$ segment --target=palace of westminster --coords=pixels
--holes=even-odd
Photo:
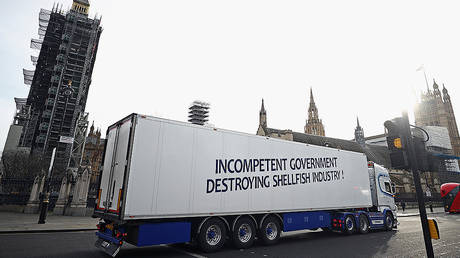
[[[454,158],[460,156],[460,138],[450,96],[444,84],[441,91],[437,83],[433,80],[433,86],[421,95],[421,100],[416,104],[414,113],[416,126],[423,128],[432,136],[432,140],[425,143],[425,148],[435,157],[439,156],[444,158],[429,158],[429,172],[421,173],[423,191],[433,193],[433,197],[439,196],[440,185],[445,182],[460,181],[460,173],[458,167],[458,161]],[[353,140],[346,140],[328,137],[326,135],[323,123],[318,114],[318,110],[315,103],[312,89],[310,89],[310,101],[308,109],[308,117],[302,134],[288,129],[282,130],[268,127],[267,120],[267,112],[265,108],[263,98],[259,116],[259,124],[257,135],[279,138],[287,140],[365,153],[369,161],[373,161],[386,167],[390,168],[389,152],[386,143],[386,134],[365,137],[363,129],[357,121]],[[413,200],[415,191],[412,175],[409,171],[390,169],[390,173],[392,180],[396,184],[397,194],[401,200]],[[413,135],[417,135],[415,129]]]

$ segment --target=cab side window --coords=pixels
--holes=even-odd
[[[389,182],[384,182],[385,187],[385,191],[391,193],[392,193],[391,186]]]
[[[380,187],[382,191],[387,193],[389,194],[393,194],[394,192],[392,188],[391,182],[387,179],[382,177],[380,177],[379,180]]]

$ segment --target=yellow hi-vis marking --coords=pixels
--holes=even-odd
[[[428,219],[428,223],[430,235],[432,239],[440,239],[438,225],[437,227],[437,222],[433,219]]]
[[[399,149],[403,148],[402,147],[401,138],[395,138],[393,142],[394,146]]]

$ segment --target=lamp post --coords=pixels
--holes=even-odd
[[[56,148],[53,148],[50,164],[46,180],[45,188],[45,193],[42,192],[43,199],[40,206],[41,207],[40,212],[40,214],[38,224],[45,224],[46,222],[46,217],[48,208],[49,200],[50,192],[49,194],[50,188],[50,184],[51,174],[54,163],[55,156],[56,152]]]

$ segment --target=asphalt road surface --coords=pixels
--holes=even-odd
[[[257,243],[253,247],[243,250],[233,249],[229,244],[217,253],[207,254],[200,252],[196,246],[185,244],[138,248],[125,243],[117,257],[237,257],[383,257],[425,257],[425,250],[419,217],[406,217],[400,219],[398,230],[389,231],[378,231],[363,235],[358,234],[347,236],[335,233],[327,233],[320,230],[314,231],[304,231],[293,233],[285,233],[277,245],[267,247]],[[94,232],[61,232],[59,233],[44,233],[0,234],[0,257],[110,257],[94,247],[95,237]],[[432,241],[436,257],[460,257],[460,215],[441,214],[436,216],[429,216],[437,220],[440,231],[441,239]]]

